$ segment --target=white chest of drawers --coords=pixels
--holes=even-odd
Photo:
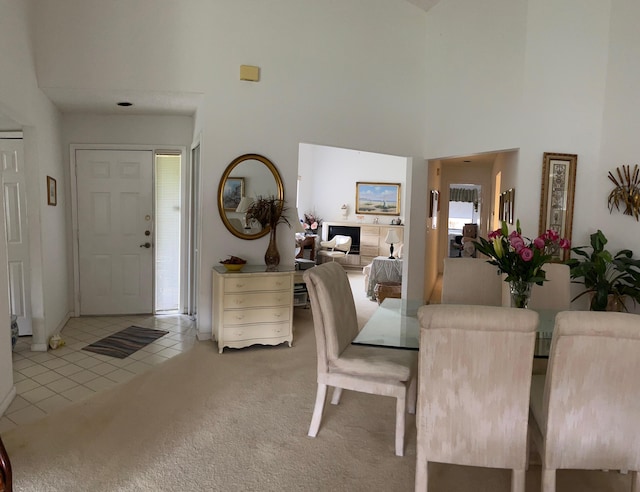
[[[274,345],[286,342],[291,346],[293,337],[292,333],[293,311],[293,289],[294,269],[280,268],[285,271],[267,272],[264,265],[246,265],[241,272],[227,272],[224,267],[213,267],[212,318],[212,336],[217,341],[220,354],[225,347],[240,348],[255,344]]]

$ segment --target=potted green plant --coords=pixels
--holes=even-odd
[[[617,311],[628,310],[625,301],[628,297],[635,302],[640,302],[640,260],[633,258],[633,251],[624,248],[613,255],[604,247],[608,242],[602,231],[598,231],[590,235],[590,246],[573,247],[571,251],[582,258],[571,258],[566,262],[570,267],[571,277],[574,283],[584,284],[585,290],[576,296],[573,301],[587,294],[591,294],[590,309],[594,311],[617,310]]]

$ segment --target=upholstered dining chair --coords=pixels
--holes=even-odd
[[[417,356],[415,351],[377,347],[352,345],[351,341],[358,335],[358,325],[354,300],[347,274],[339,264],[330,262],[306,270],[303,275],[310,298],[317,349],[317,396],[308,435],[315,438],[321,424],[328,386],[334,387],[331,403],[338,404],[343,389],[396,398],[395,455],[404,456],[405,411],[415,412],[415,403]]]
[[[640,434],[637,429],[640,409],[640,315],[612,312],[566,311],[557,314],[546,377],[533,375],[531,388],[530,417],[531,437],[542,458],[542,492],[555,492],[556,469],[602,469],[631,471],[632,492],[640,490],[637,474],[640,469]]]
[[[489,264],[486,260],[475,258],[445,258],[442,282],[442,294],[441,303],[446,304],[456,304],[502,306],[502,280],[496,266]]]
[[[0,437],[0,492],[12,492],[12,470],[10,460],[3,443]]]
[[[542,286],[534,284],[531,291],[531,296],[528,306],[531,309],[545,309],[559,311],[570,310],[571,300],[571,290],[570,269],[568,265],[560,263],[546,263],[543,268],[547,279]],[[502,306],[510,306],[509,282],[502,282]],[[503,279],[507,276],[502,275]]]
[[[350,236],[340,235],[336,235],[329,241],[321,241],[320,244],[321,249],[318,253],[318,255],[328,257],[335,261],[336,258],[344,257],[348,255],[350,251],[352,243],[352,239]]]
[[[512,469],[511,492],[524,492],[528,449],[527,445],[529,394],[538,314],[533,310],[485,306],[440,304],[423,306],[417,311],[421,327],[420,336],[417,413],[417,455],[415,485],[416,492],[428,491],[428,461],[482,467]]]

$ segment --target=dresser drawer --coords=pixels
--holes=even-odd
[[[236,309],[258,307],[291,306],[293,295],[290,289],[289,290],[270,292],[252,292],[237,294],[224,294],[223,309]]]
[[[224,278],[224,292],[227,293],[244,292],[259,291],[278,290],[289,289],[291,282],[291,276],[272,276],[248,277]]]
[[[245,341],[283,337],[290,334],[290,324],[287,322],[280,323],[259,325],[252,325],[233,327],[224,327],[224,342]]]
[[[275,323],[289,320],[290,316],[290,307],[276,307],[274,308],[251,309],[225,310],[223,316],[223,321],[225,326],[232,325],[259,323]]]

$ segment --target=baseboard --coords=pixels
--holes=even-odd
[[[59,334],[70,319],[72,313],[68,312],[63,319],[56,328],[53,333],[49,334],[45,343],[39,343],[31,345],[30,350],[34,352],[46,352],[49,347],[48,343],[50,338],[53,334]]]
[[[14,384],[9,392],[5,397],[0,403],[0,416],[4,415],[5,412],[9,406],[12,402],[16,395],[16,389]]]
[[[197,337],[198,341],[208,341],[212,339],[212,337],[211,333],[207,331],[208,332],[199,332],[197,333]]]

